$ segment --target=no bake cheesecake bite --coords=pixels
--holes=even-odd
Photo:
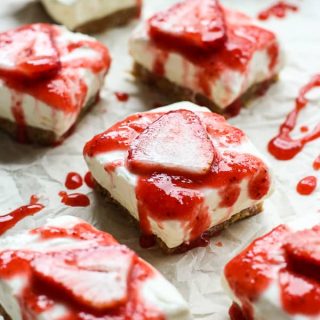
[[[299,319],[303,320],[320,319],[320,247],[319,243],[320,235],[320,219],[315,216],[308,216],[303,219],[280,225],[267,234],[257,239],[227,264],[224,270],[224,277],[223,282],[234,303],[230,310],[231,320],[268,320],[273,319],[282,320]]]
[[[87,143],[84,149],[84,155],[97,187],[107,198],[111,199],[127,210],[132,217],[139,222],[142,236],[142,245],[149,245],[156,239],[164,251],[170,253],[179,253],[194,247],[208,244],[208,238],[234,222],[261,212],[263,202],[272,192],[272,178],[268,167],[261,156],[242,131],[228,124],[222,116],[212,113],[209,109],[197,106],[189,102],[182,102],[146,112],[135,114],[119,122]]]
[[[23,319],[34,320],[79,320],[98,319],[185,320],[190,319],[190,314],[186,303],[176,289],[152,267],[124,245],[120,245],[111,235],[97,230],[87,223],[75,217],[67,216],[62,216],[48,221],[43,227],[23,232],[18,235],[4,238],[0,240],[0,284],[1,288],[0,299],[1,308],[0,312],[6,320],[19,320]]]
[[[125,24],[131,20],[139,17],[142,5],[142,0],[61,0],[40,0],[48,13],[55,21],[64,25],[71,30],[74,30],[86,33],[90,33],[99,32],[109,28]]]
[[[176,4],[167,10],[157,13],[146,21],[142,22],[134,32],[130,41],[130,52],[135,62],[134,73],[140,80],[158,89],[176,100],[188,100],[210,108],[216,112],[232,115],[239,111],[242,105],[250,99],[265,92],[269,85],[275,81],[282,65],[282,59],[278,40],[275,34],[259,26],[249,17],[239,12],[222,7],[217,0],[186,0]]]
[[[85,111],[97,101],[100,89],[103,84],[104,77],[110,67],[110,59],[108,49],[102,44],[90,37],[77,33],[73,33],[60,26],[46,24],[30,24],[0,34],[0,128],[12,135],[22,142],[33,142],[46,145],[55,143],[63,139]]]

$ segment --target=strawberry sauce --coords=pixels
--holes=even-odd
[[[127,102],[129,99],[129,94],[124,92],[116,92],[114,93],[116,97],[119,100],[117,101],[123,102]]]
[[[68,194],[65,192],[62,191],[58,193],[61,198],[61,202],[68,206],[75,207],[86,207],[90,205],[90,200],[87,195],[79,193],[76,193]]]
[[[142,167],[135,168],[134,173],[138,175],[138,183],[136,187],[136,195],[138,203],[140,226],[143,234],[148,236],[152,234],[150,218],[160,226],[163,222],[173,220],[178,221],[181,226],[190,237],[186,241],[193,244],[210,227],[211,221],[205,201],[203,189],[208,188],[213,188],[223,195],[221,203],[216,208],[232,208],[239,198],[240,192],[240,184],[244,181],[248,182],[248,195],[253,200],[260,200],[267,194],[270,188],[270,177],[266,165],[258,158],[250,154],[234,152],[234,147],[241,145],[245,137],[242,131],[227,124],[223,117],[212,113],[197,113],[201,119],[203,125],[212,141],[215,152],[215,157],[207,173],[201,176],[194,176],[177,172],[168,172],[159,168],[155,171]],[[104,152],[120,151],[127,152],[135,138],[164,114],[162,113],[147,113],[143,114],[135,114],[120,122],[101,134],[96,136],[84,146],[84,155],[89,158]],[[201,245],[210,243],[206,238],[206,241],[201,241]],[[129,172],[132,169],[126,163]]]
[[[67,176],[65,182],[65,187],[70,190],[74,190],[80,188],[83,184],[83,180],[80,174],[79,174],[75,172],[69,172]]]
[[[316,87],[320,87],[320,74],[313,76],[310,82],[301,89],[298,98],[296,99],[295,108],[292,112],[290,112],[285,121],[280,127],[278,135],[269,142],[268,147],[269,152],[278,160],[289,160],[293,158],[303,149],[305,145],[314,140],[320,138],[320,123],[309,133],[305,134],[302,138],[298,139],[294,139],[291,137],[291,133],[294,129],[297,123],[297,119],[300,113],[307,105],[309,101],[306,96],[309,91]]]
[[[95,185],[94,179],[93,178],[91,172],[87,172],[85,175],[84,180],[86,184],[88,187],[93,189]]]
[[[15,296],[21,308],[23,319],[42,317],[43,312],[54,312],[52,307],[63,307],[64,312],[61,316],[61,320],[97,319],[136,319],[165,320],[164,315],[154,307],[146,304],[141,295],[142,285],[154,276],[154,272],[148,264],[141,260],[129,249],[117,243],[111,235],[99,231],[85,223],[79,223],[72,227],[68,228],[46,226],[31,231],[30,233],[40,235],[42,242],[49,241],[54,238],[58,239],[69,238],[82,242],[82,245],[75,249],[64,250],[51,248],[50,252],[30,250],[26,251],[20,250],[5,250],[0,253],[0,277],[2,281],[9,281],[13,278],[22,278],[26,285],[21,290],[16,292]],[[114,259],[112,272],[116,272],[128,266],[117,265],[116,260],[130,262],[124,281],[126,287],[125,294],[121,301],[113,300],[103,300],[103,292],[110,289],[98,287],[104,276],[104,272],[90,262],[97,261],[97,256]],[[121,274],[119,272],[119,278],[114,279],[114,286],[119,285]],[[98,290],[95,294],[90,295],[94,290]],[[104,308],[100,307],[104,302]]]
[[[35,195],[30,198],[30,203],[27,205],[21,207],[5,215],[1,215],[0,218],[0,235],[1,235],[11,228],[16,225],[19,221],[28,216],[31,216],[37,213],[43,209],[44,207],[43,205],[38,203],[38,199]]]
[[[295,232],[291,232],[289,228],[283,225],[280,225],[268,234],[256,240],[237,256],[226,265],[224,273],[227,280],[232,290],[241,303],[241,311],[235,305],[230,313],[231,320],[254,319],[251,304],[254,303],[269,286],[272,282],[276,282],[279,288],[282,306],[285,311],[292,316],[297,315],[302,316],[315,317],[320,314],[319,247],[318,243],[320,227],[319,224],[311,229]],[[244,312],[242,316],[240,311]]]
[[[320,155],[314,160],[313,165],[313,169],[316,170],[320,170]]]
[[[297,12],[299,8],[296,5],[290,4],[284,1],[279,1],[270,7],[264,10],[258,14],[258,19],[261,20],[267,20],[273,16],[279,18],[285,18],[287,13],[287,12],[291,11],[292,12]]]
[[[308,176],[299,181],[299,182],[296,189],[299,194],[304,195],[308,195],[312,194],[315,190],[317,186],[317,178],[314,176]]]

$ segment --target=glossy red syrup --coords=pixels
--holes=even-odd
[[[83,183],[83,179],[82,179],[81,175],[75,172],[69,172],[67,176],[65,182],[65,187],[70,190],[74,190],[79,188],[81,187]]]
[[[23,319],[29,319],[38,317],[44,312],[50,312],[53,306],[63,305],[67,310],[61,319],[66,320],[95,319],[135,319],[164,320],[165,318],[161,312],[146,304],[141,295],[141,288],[144,282],[155,275],[151,268],[128,249],[118,244],[111,235],[99,231],[85,223],[80,223],[71,228],[45,227],[36,229],[30,232],[40,235],[44,241],[54,238],[69,238],[84,242],[80,249],[70,249],[66,251],[61,250],[57,251],[53,250],[49,253],[33,251],[3,251],[0,255],[0,278],[5,280],[22,275],[27,280],[26,286],[16,297],[21,308]],[[113,258],[127,253],[134,256],[127,280],[127,295],[120,305],[112,304],[102,310],[97,308],[86,305],[66,287],[59,286],[50,275],[43,277],[36,267],[40,260],[43,264],[47,259],[54,271],[52,261],[66,265],[70,273],[70,278],[63,280],[70,281],[70,289],[73,288],[73,282],[77,274],[79,278],[77,284],[88,279],[81,279],[75,256],[95,259],[98,251],[105,252],[111,252]],[[77,293],[81,290],[79,286]]]
[[[282,306],[285,311],[291,315],[303,315],[313,317],[320,314],[320,285],[319,270],[320,264],[319,245],[320,225],[314,227],[314,228],[293,233],[286,227],[281,225],[268,234],[256,240],[252,244],[236,257],[228,263],[225,269],[225,276],[234,293],[241,302],[244,315],[244,319],[253,319],[253,314],[248,313],[250,304],[258,299],[263,292],[267,289],[271,281],[276,281],[279,287]],[[237,310],[232,311],[236,314]]]
[[[123,102],[127,102],[129,99],[129,94],[124,92],[115,92],[115,95],[118,100],[118,101]]]
[[[62,191],[58,193],[61,198],[61,202],[68,206],[77,207],[86,207],[90,205],[90,200],[87,195],[79,193],[76,193],[68,194],[65,192]]]
[[[298,7],[295,5],[288,3],[284,1],[279,1],[270,7],[264,10],[258,14],[258,19],[263,20],[267,20],[273,16],[274,17],[281,18],[285,18],[288,11],[290,11],[294,12],[298,11]]]
[[[6,32],[0,34],[1,58],[5,59],[9,57],[14,65],[11,69],[4,67],[0,68],[0,79],[4,81],[6,85],[16,93],[17,97],[13,97],[12,107],[12,111],[19,128],[18,136],[19,140],[26,140],[24,117],[21,106],[21,101],[24,94],[28,94],[52,107],[53,111],[57,109],[65,111],[67,113],[79,113],[84,104],[88,89],[84,80],[75,72],[76,68],[83,67],[91,69],[95,73],[106,72],[110,65],[110,58],[107,48],[97,42],[88,40],[75,42],[68,45],[63,45],[61,41],[57,41],[61,32],[59,28],[53,25],[39,23],[25,26]],[[77,56],[64,62],[59,61],[61,57],[76,50],[81,46],[90,47],[96,52],[99,58],[95,59],[85,58],[77,58]]]
[[[253,55],[258,50],[267,50],[270,60],[270,75],[272,75],[278,61],[279,55],[279,46],[275,34],[252,24],[249,18],[243,14],[223,9],[223,14],[227,25],[226,40],[221,46],[210,52],[200,52],[189,47],[179,46],[179,42],[175,42],[167,40],[157,41],[157,37],[153,37],[155,44],[159,50],[156,51],[156,55],[153,67],[153,72],[160,76],[165,76],[165,66],[170,52],[177,52],[182,55],[193,64],[194,64],[200,69],[195,79],[195,82],[202,93],[211,98],[210,84],[219,79],[226,70],[233,70],[241,73],[245,73]],[[190,12],[190,20],[194,19],[194,12]],[[233,106],[232,109],[238,110],[240,101],[237,106]],[[180,23],[177,20],[176,24]],[[237,111],[232,112],[237,114]]]
[[[152,172],[148,174],[139,174],[139,180],[136,189],[136,194],[138,202],[140,226],[143,235],[148,236],[152,234],[149,219],[150,217],[160,225],[167,220],[178,220],[190,236],[189,245],[205,245],[209,243],[207,237],[201,235],[207,230],[211,223],[205,203],[202,189],[209,187],[217,189],[219,193],[223,194],[223,199],[219,207],[232,207],[238,199],[240,183],[244,180],[248,180],[248,193],[250,198],[258,201],[266,195],[270,187],[270,178],[267,168],[263,162],[254,156],[229,150],[221,151],[220,147],[240,146],[244,138],[244,132],[227,124],[222,116],[207,112],[204,116],[200,116],[217,152],[208,174],[200,177],[191,177],[178,173]],[[100,153],[116,151],[128,151],[133,140],[152,123],[161,117],[164,113],[151,113],[147,114],[135,114],[118,123],[103,133],[96,136],[85,145],[84,156],[92,157]]]
[[[299,182],[296,189],[299,194],[304,195],[308,195],[312,194],[315,190],[317,186],[317,178],[314,176],[308,176],[299,181]]]
[[[300,129],[301,132],[304,133],[308,132],[309,130],[310,129],[306,126],[301,126]]]
[[[44,207],[43,205],[38,203],[38,199],[35,195],[30,198],[30,203],[27,205],[21,207],[7,214],[3,215],[0,216],[0,235],[1,235],[14,226],[21,220],[26,217],[29,216],[33,215],[42,210]]]
[[[235,303],[233,303],[230,308],[229,311],[230,320],[248,320],[243,314],[243,313],[240,307]]]
[[[95,185],[94,179],[93,178],[91,172],[87,172],[85,175],[84,180],[86,184],[88,187],[93,189]]]
[[[313,169],[316,170],[320,170],[320,155],[314,160],[313,165]]]
[[[22,106],[22,94],[15,91],[12,91],[12,99],[11,104],[12,102],[11,108],[15,121],[17,125],[17,132],[16,137],[17,135],[17,139],[20,143],[24,143],[27,142],[27,133],[26,131],[27,129],[24,112]]]
[[[297,123],[297,119],[301,111],[306,107],[308,103],[308,99],[306,97],[307,93],[316,87],[320,87],[320,74],[314,76],[308,84],[303,87],[300,91],[298,98],[296,99],[295,108],[292,112],[289,113],[284,123],[280,127],[278,135],[269,142],[268,147],[269,152],[278,160],[289,160],[293,158],[303,149],[305,145],[314,140],[320,138],[320,123],[309,133],[308,133],[299,139],[294,139],[291,137],[291,133],[294,129]]]

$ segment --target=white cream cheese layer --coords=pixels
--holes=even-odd
[[[160,273],[154,269],[154,276],[146,279],[141,288],[141,294],[147,305],[154,306],[165,315],[167,320],[188,320],[192,319],[187,304],[175,287],[164,278]],[[6,237],[0,241],[0,251],[11,250],[27,250],[41,252],[45,252],[74,249],[82,249],[91,245],[94,240],[76,240],[65,237],[48,239],[44,240],[37,235],[27,231],[14,236]],[[22,315],[18,300],[16,297],[20,295],[26,283],[29,279],[26,275],[19,275],[9,280],[0,278],[0,304],[6,311],[11,318],[15,320],[22,320]],[[60,320],[68,314],[68,310],[67,306],[60,303],[55,303],[53,307],[46,311],[37,315],[34,320]],[[80,223],[85,222],[73,216],[62,216],[48,221],[44,226],[51,227],[70,228]]]
[[[90,171],[100,185],[110,192],[111,196],[124,207],[126,208],[135,219],[139,220],[138,204],[135,191],[136,189],[138,176],[130,172],[125,165],[121,165],[111,172],[105,171],[105,166],[116,161],[122,160],[126,163],[127,152],[118,151],[116,152],[109,152],[101,153],[92,157],[85,156]],[[235,214],[256,204],[261,202],[271,194],[272,188],[269,191],[267,195],[258,201],[251,199],[248,194],[248,181],[245,180],[240,184],[241,192],[238,199],[232,208],[220,208],[219,205],[222,199],[218,189],[209,188],[204,190],[205,202],[208,207],[208,211],[211,219],[211,227],[227,220]],[[158,237],[170,248],[176,247],[189,240],[190,234],[186,233],[180,222],[175,220],[165,221],[160,224],[156,221],[149,218],[153,233]],[[149,112],[165,112],[182,109],[189,110],[195,112],[203,112],[204,117],[206,112],[211,112],[209,109],[197,106],[188,102],[181,102],[172,105],[155,109]],[[263,157],[249,141],[245,139],[242,144],[236,147],[236,151],[254,155],[263,159]]]
[[[0,118],[6,119],[15,122],[15,119],[12,110],[12,104],[19,101],[23,113],[26,125],[29,126],[53,132],[58,138],[68,131],[75,122],[80,112],[66,112],[60,109],[51,106],[26,93],[18,92],[6,86],[5,82],[0,79]],[[77,74],[79,79],[83,80],[87,87],[87,93],[82,108],[88,104],[93,102],[100,89],[103,84],[105,70],[99,73],[95,73],[89,68],[80,67],[72,70],[73,74]],[[96,51],[84,45],[60,57],[62,63],[67,62],[73,59],[95,59],[100,57]],[[89,40],[95,41],[93,38],[79,33],[73,33],[62,27],[56,27],[61,30],[61,34],[57,37],[57,43],[65,46],[70,43]]]
[[[73,30],[82,25],[88,22],[96,20],[105,17],[114,13],[118,11],[134,7],[138,5],[138,0],[42,0],[43,4],[50,15],[54,20],[64,25],[71,30]]]
[[[130,40],[130,52],[134,60],[152,73],[157,58],[166,56],[164,67],[164,77],[178,86],[185,87],[196,93],[207,95],[199,81],[199,74],[203,73],[201,67],[192,62],[179,53],[171,51],[166,51],[160,48],[153,43],[148,34],[148,27],[146,22],[142,22],[134,32]],[[207,80],[210,92],[210,99],[218,106],[222,109],[227,107],[254,85],[270,79],[278,73],[282,67],[283,61],[282,54],[279,58],[278,63],[271,71],[269,67],[271,61],[268,52],[269,44],[266,44],[266,48],[262,50],[257,50],[253,55],[245,72],[240,72],[231,68],[225,67],[221,75],[217,79],[216,77],[211,80]]]
[[[282,308],[281,303],[281,296],[279,288],[279,279],[277,278],[272,281],[262,294],[257,301],[251,302],[252,310],[253,310],[254,320],[269,320],[273,319],[280,320],[319,320],[320,316],[290,315]],[[292,221],[287,224],[292,232],[295,232],[311,228],[315,225],[320,223],[320,218],[314,215],[309,215],[309,216]],[[228,283],[224,275],[223,274],[222,281],[222,286],[224,287],[225,291],[234,302],[241,306],[240,300],[235,296]]]

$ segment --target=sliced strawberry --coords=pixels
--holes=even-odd
[[[96,248],[85,250],[81,250],[70,252],[66,252],[59,254],[44,255],[34,259],[32,265],[35,275],[46,283],[66,292],[78,303],[95,310],[100,311],[116,307],[125,303],[127,299],[128,292],[127,287],[128,278],[134,261],[135,254],[131,251],[122,246],[109,246],[111,247]]]
[[[189,47],[193,47],[202,50],[208,50],[215,49],[223,45],[226,39],[226,27],[222,10],[217,0],[185,0],[174,5],[166,11],[155,14],[149,21],[149,31],[150,35],[154,40],[166,45],[171,45],[179,49],[185,49]]]
[[[169,172],[196,175],[202,175],[209,172],[214,156],[214,151],[213,146],[198,116],[192,112],[187,110],[180,110],[167,113],[154,122],[137,137],[133,142],[129,150],[128,163],[132,170],[144,173],[157,171],[162,172]]]
[[[307,276],[316,277],[320,280],[320,225],[308,230],[300,231],[292,234],[287,238],[283,247],[285,251],[289,264],[294,270]]]
[[[17,29],[0,34],[0,73],[10,74],[13,76],[20,76],[35,79],[42,77],[57,71],[60,67],[59,55],[55,47],[54,40],[54,27],[46,24],[34,24],[21,27]]]

